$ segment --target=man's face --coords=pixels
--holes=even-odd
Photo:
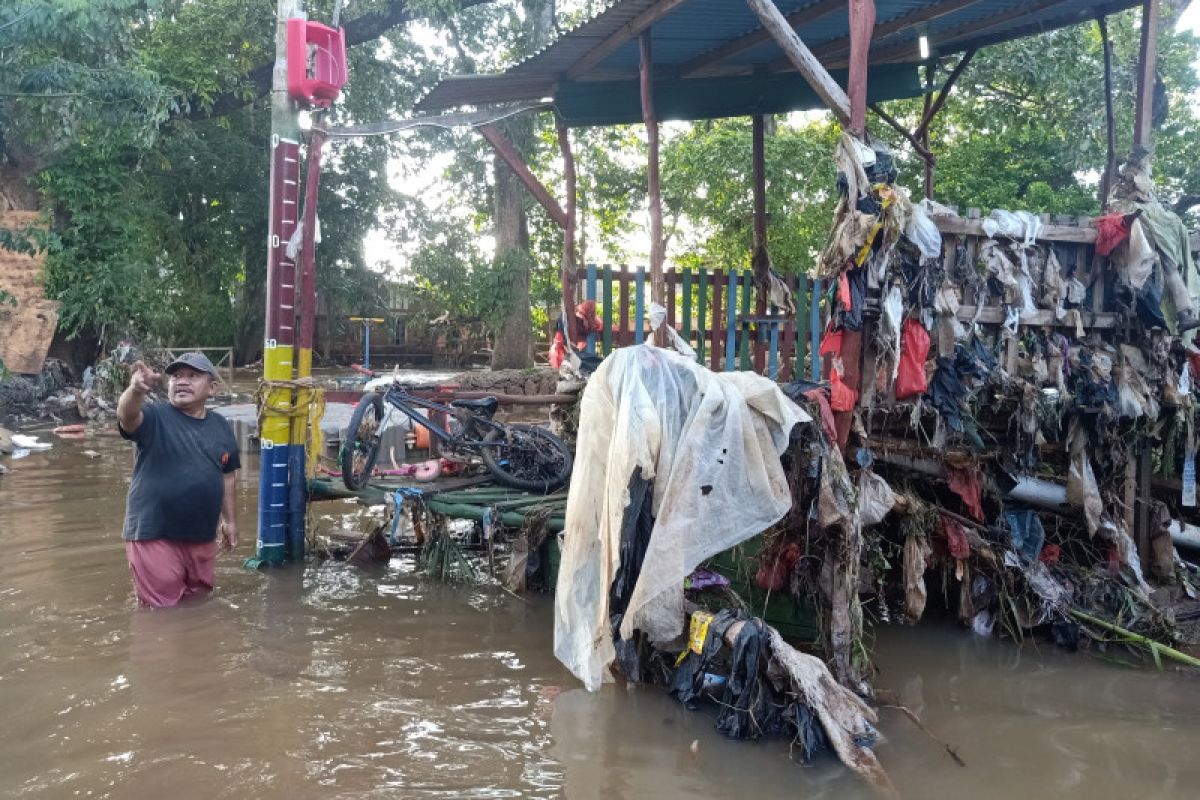
[[[172,405],[179,408],[194,407],[203,403],[213,396],[214,390],[212,376],[205,372],[197,370],[187,366],[182,366],[169,375],[168,392],[168,398]]]

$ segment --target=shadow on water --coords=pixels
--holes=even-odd
[[[219,562],[215,597],[169,612],[135,609],[119,535],[132,453],[115,435],[94,435],[15,462],[0,482],[0,690],[0,797],[225,798],[390,797],[501,798],[853,798],[866,796],[861,785],[829,756],[806,768],[791,762],[786,742],[730,743],[714,732],[712,713],[686,711],[655,688],[608,687],[594,695],[582,690],[552,656],[552,606],[545,596],[521,601],[490,589],[441,586],[419,577],[410,558],[373,573],[330,562],[264,575],[240,569],[253,543]],[[1200,730],[1200,692],[1191,678],[1115,668],[1083,657],[974,639],[952,628],[884,629],[878,635],[879,684],[917,712],[936,735],[958,747],[968,766],[963,770],[897,712],[883,709],[881,757],[906,797],[1196,797],[1200,770],[1193,752]],[[253,539],[257,479],[249,468],[242,477],[240,524],[246,539]],[[330,504],[321,512],[340,516],[354,507]]]

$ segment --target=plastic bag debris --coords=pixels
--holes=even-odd
[[[905,236],[916,245],[924,259],[932,260],[937,258],[941,255],[942,239],[940,232],[921,204],[912,205],[911,214],[905,230]]]
[[[912,318],[904,320],[899,360],[895,385],[895,395],[897,400],[904,400],[924,394],[928,388],[925,366],[930,346],[929,335],[919,321]]]

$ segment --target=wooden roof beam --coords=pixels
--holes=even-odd
[[[760,28],[686,62],[676,70],[676,77],[688,77],[766,42],[772,41],[772,36],[766,29]],[[845,0],[823,0],[815,5],[786,14],[784,18],[792,29],[824,17],[846,6]]]
[[[875,25],[872,37],[875,42],[888,36],[919,26],[977,4],[981,0],[947,0],[938,4],[920,9],[886,23]],[[848,36],[824,43],[813,50],[814,55],[823,61],[848,55],[850,47],[850,37]],[[790,62],[785,59],[779,59],[768,64],[767,69],[774,72],[790,69]]]
[[[532,173],[524,162],[521,155],[500,129],[492,123],[485,123],[476,128],[537,201],[547,212],[554,222],[564,231],[568,229],[570,222],[567,214],[540,181]]]
[[[765,29],[769,31],[796,69],[833,113],[844,128],[850,127],[850,101],[845,91],[839,86],[787,22],[773,0],[746,0],[747,4],[759,17]]]
[[[624,44],[636,38],[653,24],[689,0],[662,0],[644,11],[604,39],[565,72],[564,78],[568,80],[577,80]]]
[[[936,55],[940,46],[952,49],[957,43],[968,40],[974,42],[996,28],[1022,16],[1033,16],[1070,0],[1043,0],[1035,5],[1015,8],[983,20],[967,23],[939,34],[937,40],[931,39],[930,44],[931,52]],[[871,62],[877,64],[896,60],[912,54],[914,49],[912,43],[904,43],[871,53]]]

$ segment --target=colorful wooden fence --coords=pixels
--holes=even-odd
[[[783,382],[807,375],[812,381],[819,378],[820,362],[808,357],[817,350],[822,329],[820,304],[811,302],[812,297],[821,298],[821,281],[810,281],[807,275],[782,276],[792,292],[797,311],[794,315],[779,311],[767,316],[754,316],[753,278],[751,271],[699,270],[665,272],[667,292],[666,321],[696,350],[697,360],[715,371],[751,370]],[[649,281],[647,269],[591,265],[577,272],[586,299],[595,300],[602,325],[602,333],[590,335],[585,346],[588,353],[606,355],[615,348],[642,343],[649,331]]]

